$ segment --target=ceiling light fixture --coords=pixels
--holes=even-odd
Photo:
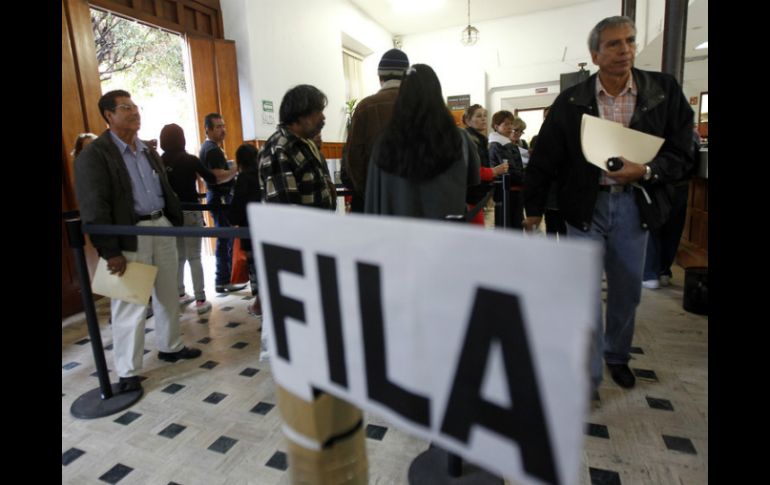
[[[466,28],[462,31],[461,36],[461,41],[463,45],[467,46],[471,46],[476,44],[479,38],[479,32],[477,28],[473,27],[470,23],[470,0],[468,0],[468,24]]]

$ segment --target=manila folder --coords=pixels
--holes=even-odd
[[[92,283],[92,291],[97,294],[141,305],[147,305],[149,300],[158,270],[157,266],[134,262],[128,262],[125,273],[121,276],[111,274],[107,268],[107,261],[100,257]]]

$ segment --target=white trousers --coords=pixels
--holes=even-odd
[[[185,294],[184,278],[185,266],[185,262],[189,262],[190,270],[193,284],[194,296],[196,300],[205,300],[206,298],[204,287],[204,274],[201,259],[201,237],[177,237],[178,267],[177,283],[179,296]],[[199,211],[183,211],[184,222],[184,226],[189,227],[204,227],[203,214]]]
[[[176,277],[178,268],[176,241],[176,237],[146,236],[138,236],[137,252],[124,251],[123,254],[128,262],[138,262],[158,266],[158,271],[152,295],[152,303],[155,321],[155,337],[157,349],[163,352],[175,352],[183,349],[179,321],[179,308]],[[138,375],[142,368],[144,351],[146,307],[114,299],[111,302],[114,365],[118,377],[128,377]],[[141,221],[136,226],[173,227],[165,216],[155,220]]]

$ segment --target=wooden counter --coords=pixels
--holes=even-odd
[[[696,177],[691,180],[690,185],[686,221],[676,259],[676,263],[685,268],[692,266],[708,266],[708,178]]]

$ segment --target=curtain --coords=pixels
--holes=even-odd
[[[343,65],[345,81],[345,90],[346,100],[356,99],[359,100],[363,97],[362,59],[354,54],[344,49],[343,54]]]

